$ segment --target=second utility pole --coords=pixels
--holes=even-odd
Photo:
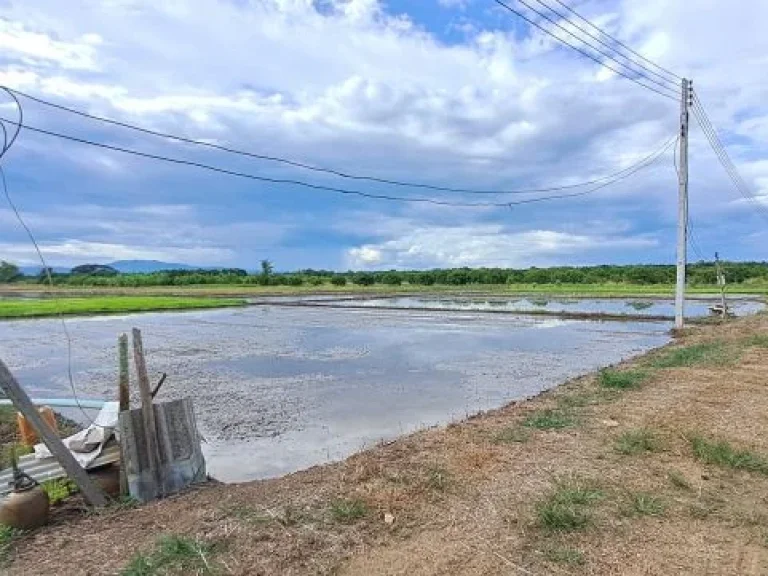
[[[678,172],[679,180],[678,213],[677,256],[675,307],[675,328],[682,328],[684,324],[684,305],[686,278],[687,248],[688,204],[688,143],[689,121],[690,89],[690,82],[686,79],[682,79],[681,108],[679,146],[679,163]]]

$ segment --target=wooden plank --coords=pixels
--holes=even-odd
[[[120,412],[125,411],[130,409],[130,394],[129,389],[130,381],[128,351],[128,339],[127,334],[121,334],[118,339],[118,362],[119,366],[118,387],[118,398],[119,404],[118,417]],[[128,494],[128,485],[124,467],[120,466],[120,493],[123,497]],[[125,461],[121,455],[120,461]]]
[[[107,497],[90,478],[56,434],[42,418],[26,393],[1,359],[0,362],[0,386],[14,405],[27,419],[53,455],[57,459],[68,475],[78,486],[83,495],[90,504],[99,507],[107,505]]]
[[[195,420],[193,402],[189,398],[156,404],[152,407],[155,415],[159,454],[160,486],[156,482],[148,467],[149,460],[143,423],[142,409],[136,409],[121,413],[119,418],[120,434],[125,458],[123,462],[126,472],[131,496],[141,501],[150,501],[158,496],[175,493],[193,483],[206,481],[205,462],[200,445],[200,439]]]
[[[143,426],[143,435],[148,461],[148,469],[151,477],[155,483],[155,492],[162,496],[159,457],[156,427],[152,403],[151,392],[140,330],[134,327],[132,331],[133,337],[134,359],[139,387],[141,402],[141,414]]]

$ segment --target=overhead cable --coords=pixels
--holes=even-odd
[[[576,183],[535,188],[500,190],[473,189],[442,186],[356,174],[325,167],[316,166],[282,157],[251,152],[222,145],[150,129],[133,124],[93,114],[44,99],[10,88],[3,88],[8,92],[46,106],[80,116],[89,119],[157,137],[260,160],[268,161],[357,181],[369,181],[393,186],[425,189],[434,191],[467,194],[489,195],[496,194],[530,194],[572,189],[594,185],[621,175],[626,169],[590,180]]]

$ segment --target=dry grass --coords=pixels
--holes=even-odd
[[[618,373],[644,372],[649,376],[638,386],[604,388],[599,375],[581,377],[535,399],[489,412],[448,428],[423,431],[356,455],[341,463],[318,467],[280,479],[229,486],[210,486],[151,505],[81,517],[14,540],[14,560],[9,573],[50,575],[120,573],[138,551],[151,555],[157,533],[177,534],[198,543],[225,542],[208,560],[223,575],[404,575],[413,576],[535,574],[663,575],[768,575],[768,477],[763,471],[768,446],[766,411],[768,350],[759,344],[768,329],[768,315],[689,330],[667,349],[613,368]]]

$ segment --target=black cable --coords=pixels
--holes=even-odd
[[[347,195],[351,195],[380,200],[419,203],[426,203],[444,206],[459,207],[506,207],[550,200],[582,196],[593,192],[633,174],[639,169],[645,167],[648,161],[653,161],[669,147],[670,140],[657,152],[643,160],[620,176],[591,189],[577,193],[556,195],[511,202],[455,202],[422,197],[397,196],[364,192],[359,190],[346,189],[310,183],[299,180],[274,178],[256,175],[228,169],[193,161],[159,155],[103,143],[34,127],[27,124],[24,128],[30,131],[61,139],[140,157],[169,163],[197,168],[236,177],[277,184],[302,186],[307,188]],[[0,121],[5,120],[0,116]]]
[[[513,8],[501,0],[492,0],[496,3],[552,37],[600,65],[633,82],[664,97],[677,101],[678,97],[661,91],[638,80],[612,67],[586,51],[559,37],[519,11]]]
[[[618,45],[644,61],[672,77],[677,82],[681,81],[682,77],[650,60],[613,36],[609,34],[560,0],[553,0],[556,2],[578,18],[611,40]]]
[[[20,132],[24,117],[23,113],[23,109],[20,102],[13,92],[13,91],[5,87],[0,87],[0,88],[8,94],[14,101],[17,107],[19,118],[17,123],[9,120],[4,120],[15,125],[16,128],[9,142],[7,139],[7,131],[3,123],[4,145],[2,150],[0,153],[0,158],[1,160],[14,144]]]
[[[733,183],[736,189],[743,198],[752,203],[753,207],[762,215],[768,218],[768,210],[753,194],[739,173],[735,165],[730,158],[724,145],[719,137],[700,100],[694,91],[693,105],[692,109],[702,129],[718,159]]]
[[[14,89],[3,88],[7,91],[40,104],[93,120],[158,137],[261,160],[280,163],[294,167],[332,175],[347,179],[362,181],[370,181],[395,186],[427,189],[435,191],[469,194],[527,194],[557,191],[584,187],[599,183],[621,175],[627,169],[588,181],[572,184],[539,188],[504,190],[491,190],[456,188],[354,174],[329,168],[315,166],[281,157],[254,153],[221,145],[149,129],[132,124],[92,114],[43,99]]]
[[[611,52],[607,53],[587,40],[581,37],[562,25],[556,20],[550,17],[529,5],[525,0],[518,0],[520,3],[575,39],[581,42],[599,54],[609,59],[619,65],[624,69],[638,75],[664,89],[671,89],[667,83],[672,83],[667,79],[661,76],[661,82],[648,76],[641,71],[636,70],[628,65],[617,60],[613,55],[618,55],[622,57],[643,69],[646,68],[623,55],[611,46],[605,43],[598,38],[594,39],[601,44],[606,45]],[[541,0],[534,0],[540,4],[588,36],[594,38],[594,36],[582,28],[571,22],[562,14]],[[654,73],[652,70],[647,71]],[[676,87],[675,83],[671,84]]]

